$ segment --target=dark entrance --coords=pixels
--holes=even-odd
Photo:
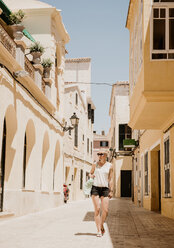
[[[121,173],[121,197],[131,197],[131,171],[129,170],[122,170]]]
[[[5,168],[5,160],[6,144],[6,121],[4,120],[3,132],[2,143],[1,161],[0,166],[0,212],[4,211],[3,210],[3,200],[4,188],[4,184]]]
[[[159,210],[161,213],[161,171],[160,156],[160,149],[158,152],[158,178],[159,192]]]

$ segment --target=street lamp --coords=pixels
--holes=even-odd
[[[79,123],[79,119],[76,114],[77,113],[72,113],[74,114],[70,117],[71,125],[73,125],[68,127],[66,126],[67,124],[66,122],[64,128],[63,126],[63,131],[66,132],[66,131],[74,129],[78,124]]]

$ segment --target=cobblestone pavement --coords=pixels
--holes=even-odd
[[[96,238],[96,228],[93,219],[94,214],[91,199],[69,203],[65,205],[38,213],[31,214],[24,216],[0,221],[0,248],[72,248],[123,248],[127,247],[131,248],[135,247],[150,248],[156,247],[163,248],[174,248],[174,220],[164,217],[159,214],[135,206],[130,199],[119,199],[110,200],[109,215],[105,224],[106,232],[104,236],[100,238]]]

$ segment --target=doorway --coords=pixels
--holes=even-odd
[[[1,157],[0,170],[0,212],[4,211],[3,210],[3,200],[4,190],[4,186],[5,170],[5,162],[6,146],[6,121],[4,120],[3,130],[2,145]]]
[[[121,170],[121,197],[131,197],[131,183],[132,171],[130,170]]]
[[[159,193],[158,191],[159,195],[159,210],[161,213],[161,170],[160,155],[160,149],[158,152],[158,185]]]
[[[161,211],[161,171],[160,154],[160,145],[156,146],[151,152],[151,210],[154,211]]]

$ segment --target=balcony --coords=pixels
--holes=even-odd
[[[0,24],[0,41],[3,45],[9,52],[15,59],[16,57],[16,45],[12,38],[11,38],[2,26]]]
[[[174,78],[173,73],[174,61],[156,61],[146,60],[146,63],[144,63],[144,69],[143,73],[140,73],[139,77],[133,91],[133,93],[130,99],[130,119],[129,126],[134,129],[162,129],[166,128],[166,124],[172,117],[174,113]]]
[[[42,79],[42,73],[41,71],[39,72],[38,68],[35,68],[28,58],[24,55],[24,52],[25,48],[23,49],[16,49],[21,46],[22,42],[20,42],[20,45],[11,38],[2,25],[0,25],[0,63],[2,63],[5,68],[13,75],[14,72],[24,70],[28,72],[29,76],[21,78],[18,78],[18,82],[19,80],[21,84],[22,85],[29,90],[28,91],[51,113],[54,113],[56,109],[55,108],[55,107],[50,100],[51,100],[51,80],[48,81],[50,82],[44,82],[46,81]],[[24,45],[26,44],[23,41]],[[42,67],[41,65],[38,66]]]

